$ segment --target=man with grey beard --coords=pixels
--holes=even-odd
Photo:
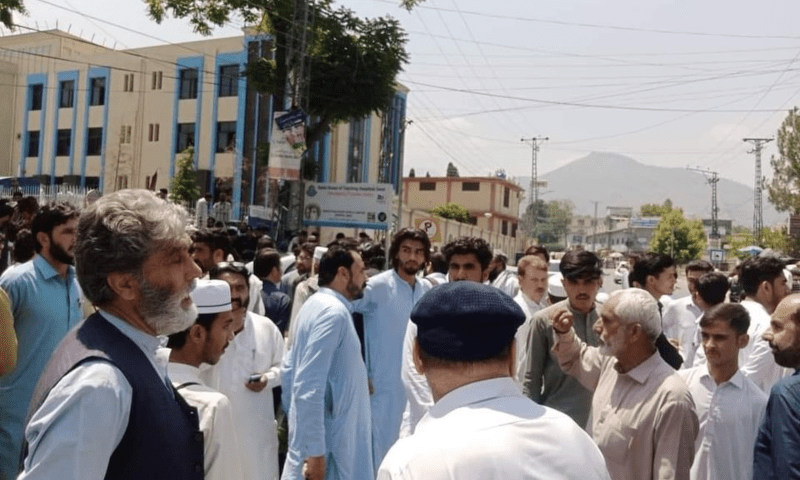
[[[156,354],[163,336],[182,331],[193,325],[198,313],[189,294],[201,272],[189,254],[188,215],[182,207],[162,200],[147,190],[124,190],[102,197],[80,216],[75,247],[76,273],[85,296],[99,310],[69,332],[53,354],[35,390],[26,427],[22,479],[55,478],[95,479],[102,478],[203,479],[203,435],[198,430],[197,413],[174,389],[166,374],[168,357]]]

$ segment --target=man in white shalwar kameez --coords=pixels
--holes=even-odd
[[[203,363],[215,365],[233,338],[233,317],[231,309],[230,288],[227,283],[219,280],[199,280],[191,295],[199,314],[195,324],[186,330],[170,335],[166,350],[171,349],[168,367],[168,375],[174,387],[189,405],[197,409],[200,429],[204,438],[204,464],[206,480],[242,480],[239,458],[240,451],[234,427],[231,406],[227,396],[205,385],[200,376],[199,366]]]
[[[208,385],[220,391],[228,397],[233,408],[234,422],[240,445],[239,456],[245,480],[276,480],[279,474],[277,426],[275,421],[272,389],[281,384],[280,364],[284,348],[283,337],[275,324],[269,319],[246,310],[248,303],[248,272],[244,265],[237,263],[219,263],[209,271],[210,278],[226,281],[231,287],[235,336],[217,365],[202,371],[201,376]]]

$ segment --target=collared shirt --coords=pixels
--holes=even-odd
[[[617,358],[600,354],[598,348],[582,344],[572,329],[562,336],[553,331],[556,342],[553,349],[564,371],[576,377],[588,389],[593,392],[590,428],[588,429],[604,456],[613,480],[648,479],[688,479],[694,455],[694,443],[698,430],[698,420],[691,396],[685,383],[656,351],[642,363],[624,374],[617,371]]]
[[[200,375],[205,384],[227,396],[232,408],[236,436],[240,441],[238,454],[243,478],[273,480],[278,478],[278,447],[277,428],[275,422],[272,389],[281,385],[280,365],[284,350],[283,336],[271,319],[247,311],[243,329],[232,340],[215,366],[202,365]],[[247,379],[254,374],[265,374],[268,386],[260,392],[254,392],[246,388]]]
[[[596,305],[587,315],[573,309],[568,300],[564,300],[534,314],[530,334],[527,340],[528,363],[523,385],[523,393],[536,402],[567,414],[581,426],[586,426],[589,416],[592,393],[575,378],[564,373],[559,366],[559,362],[552,350],[553,346],[552,321],[557,312],[568,309],[573,314],[573,325],[579,339],[591,346],[598,345],[598,336],[592,328],[599,316]]]
[[[326,479],[359,480],[374,480],[374,473],[371,442],[371,417],[366,369],[362,360],[360,343],[352,321],[352,305],[343,295],[331,289],[323,287],[305,303],[298,316],[298,327],[293,348],[285,355],[282,369],[284,405],[288,407],[289,445],[282,480],[302,479],[303,462],[309,457],[326,456]]]
[[[25,417],[37,382],[54,350],[70,329],[80,322],[82,318],[80,291],[73,266],[68,266],[66,278],[62,278],[44,257],[37,255],[31,260],[21,265],[0,279],[0,286],[7,292],[10,299],[18,345],[16,368],[0,377],[0,478],[12,478],[16,474],[22,443]]]
[[[690,473],[691,480],[752,480],[753,451],[756,435],[762,419],[768,396],[738,370],[729,381],[718,385],[709,372],[707,366],[700,366],[687,370],[682,370],[678,373],[686,382],[694,400],[699,421],[699,431],[695,444],[695,457]]]
[[[792,376],[780,380],[771,390],[764,418],[757,435],[754,455],[753,478],[759,480],[775,480],[796,479],[800,477],[800,370],[796,370]]]
[[[205,478],[209,480],[239,480],[243,478],[239,461],[241,453],[234,428],[231,405],[225,395],[205,385],[199,375],[199,369],[190,365],[173,362],[169,362],[168,367],[169,376],[173,385],[187,402],[198,410],[199,428],[204,436],[204,456]]]
[[[523,384],[528,367],[528,348],[527,350],[528,338],[530,333],[533,315],[542,308],[540,303],[533,301],[521,288],[513,299],[522,309],[525,314],[525,322],[519,327],[515,336],[517,353],[516,364],[516,377],[520,384]]]
[[[691,295],[673,301],[665,306],[663,310],[662,321],[663,332],[668,339],[674,339],[678,340],[678,348],[683,360],[682,369],[692,368],[696,346],[694,342],[699,320],[703,312],[694,302]]]
[[[542,479],[566,479],[585,480],[609,478],[602,455],[589,436],[564,414],[531,402],[520,393],[518,385],[509,377],[478,381],[462,386],[448,393],[435,404],[420,422],[414,435],[400,440],[392,447],[378,471],[378,480],[423,479],[429,480]]]
[[[402,417],[406,402],[401,377],[404,335],[411,311],[416,304],[433,286],[426,280],[417,277],[413,287],[401,277],[394,268],[369,278],[362,298],[353,302],[353,310],[364,314],[364,333],[365,359],[367,374],[373,389],[370,399],[373,419],[382,419],[372,423],[372,434],[374,465],[376,470],[386,453],[399,437]]]
[[[25,430],[25,438],[29,444],[29,452],[24,464],[25,470],[18,480],[63,478],[92,480],[104,478],[110,458],[123,436],[127,428],[133,393],[131,385],[120,370],[107,361],[90,359],[80,364],[64,376],[50,391],[39,409],[35,412]],[[169,388],[166,375],[168,357],[159,351],[164,339],[148,335],[108,312],[100,310],[101,315],[140,348],[164,382],[164,388]],[[87,419],[102,419],[102,421],[87,421]]]
[[[766,340],[762,336],[769,326],[770,316],[760,303],[750,300],[745,300],[740,303],[748,312],[750,316],[750,325],[748,329],[749,340],[747,346],[739,351],[739,366],[743,374],[749,378],[765,392],[769,391],[774,384],[789,373],[775,363],[771,348]]]

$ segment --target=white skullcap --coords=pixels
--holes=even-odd
[[[196,286],[191,293],[191,297],[198,309],[198,314],[213,314],[232,310],[230,285],[226,282],[221,280],[197,280]]]
[[[328,248],[327,247],[323,247],[317,246],[314,251],[313,257],[314,261],[320,261],[323,255],[327,252]]]
[[[557,273],[550,275],[548,279],[548,294],[551,296],[561,298],[566,298],[567,295],[562,283],[563,276],[559,271]]]

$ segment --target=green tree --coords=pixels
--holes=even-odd
[[[654,251],[671,255],[677,262],[681,263],[699,258],[706,247],[706,236],[702,226],[702,222],[698,220],[687,220],[683,215],[682,211],[674,209],[662,215],[653,237],[650,247]]]
[[[538,238],[541,243],[552,244],[561,244],[566,245],[569,226],[572,220],[574,205],[569,201],[564,201],[554,200],[546,204],[546,216],[540,223],[538,230]]]
[[[469,211],[462,206],[454,203],[446,203],[446,204],[438,206],[430,210],[429,213],[443,218],[456,220],[462,223],[471,223],[471,217]]]
[[[297,0],[146,0],[151,18],[160,23],[169,13],[178,18],[188,18],[196,31],[206,35],[211,33],[212,27],[227,24],[232,16],[238,16],[249,24],[257,24],[260,30],[274,36],[275,60],[261,59],[249,63],[246,73],[257,90],[274,94],[276,105],[284,105],[287,84],[293,90],[309,92],[304,105],[297,105],[297,99],[291,94],[292,104],[306,108],[311,121],[306,134],[307,144],[311,144],[329,130],[331,125],[384,110],[395,93],[395,78],[409,58],[405,49],[407,37],[397,20],[390,17],[362,19],[344,7],[332,10],[332,0],[321,0],[305,3],[309,17],[314,19],[313,26],[306,33],[306,43],[302,43],[301,21],[295,19]],[[303,58],[310,76],[307,80],[296,74]],[[407,7],[411,7],[418,0],[406,0]]]
[[[666,199],[663,204],[659,205],[654,203],[652,204],[645,204],[640,207],[640,216],[645,217],[655,217],[662,216],[669,212],[673,210],[673,205],[671,199]]]
[[[13,19],[13,13],[15,12],[21,14],[26,15],[27,13],[22,0],[0,0],[0,22],[7,28],[11,30],[15,30],[15,23]],[[414,0],[407,0],[414,4]]]
[[[762,229],[762,240],[758,246],[775,250],[776,252],[789,254],[795,252],[797,248],[796,242],[789,236],[786,227],[771,228],[767,227]],[[749,258],[750,254],[746,252],[740,252],[739,249],[756,244],[751,230],[745,227],[734,227],[734,231],[728,243],[730,255],[740,259]]]
[[[178,202],[184,202],[191,203],[197,200],[200,195],[200,189],[197,183],[197,175],[194,167],[194,163],[193,159],[194,153],[193,147],[189,147],[182,152],[180,157],[177,161],[177,169],[171,183],[171,200]]]
[[[446,172],[446,176],[449,177],[459,177],[459,173],[458,168],[454,166],[452,162],[449,162],[447,166]]]
[[[788,114],[778,131],[777,142],[778,156],[773,156],[770,161],[773,171],[773,178],[767,186],[769,201],[775,206],[778,211],[794,214],[800,213],[800,115],[796,106]]]

